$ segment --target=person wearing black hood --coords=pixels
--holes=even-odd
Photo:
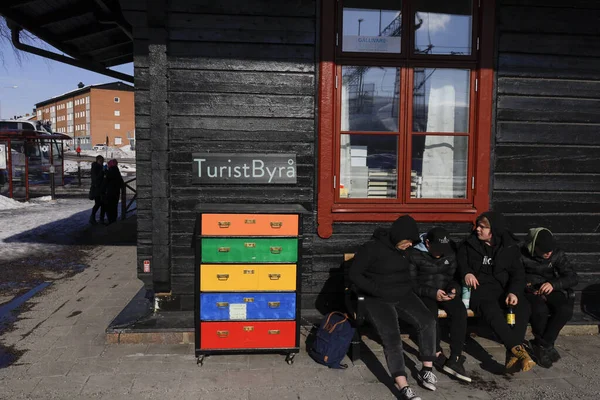
[[[377,331],[382,341],[389,372],[394,379],[403,399],[421,400],[407,384],[401,335],[398,318],[415,327],[419,338],[420,359],[424,364],[416,379],[428,390],[436,390],[437,377],[431,371],[435,359],[436,321],[428,309],[414,292],[411,280],[410,265],[405,251],[420,240],[417,225],[412,217],[405,215],[398,218],[389,229],[380,228],[376,229],[371,240],[362,246],[355,255],[349,274],[350,279],[361,293],[365,295],[365,305],[367,318]]]
[[[528,302],[524,300],[525,276],[517,238],[505,228],[504,217],[499,213],[489,211],[477,216],[475,230],[460,244],[457,256],[460,276],[472,290],[470,302],[471,309],[480,315],[498,336],[507,350],[506,369],[511,370],[519,361],[521,371],[527,371],[534,367],[535,363],[531,358],[523,345],[526,329],[530,314],[530,308]],[[515,314],[515,326],[511,328],[504,317],[507,307],[512,307]]]
[[[524,264],[526,283],[525,296],[532,308],[531,323],[534,339],[531,344],[539,364],[543,367],[549,368],[561,358],[554,345],[559,333],[565,324],[572,318],[574,305],[574,301],[568,298],[564,290],[575,287],[578,282],[577,274],[563,250],[559,248],[550,230],[541,227],[530,229],[526,242],[521,248],[522,259]]]

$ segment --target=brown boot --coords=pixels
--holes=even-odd
[[[511,356],[507,359],[506,366],[507,371],[516,365],[515,364],[519,361],[521,362],[521,370],[525,372],[533,368],[536,364],[531,358],[526,350],[522,345],[518,345],[511,349]]]

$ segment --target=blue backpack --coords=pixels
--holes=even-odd
[[[347,368],[347,364],[340,364],[348,350],[355,332],[349,321],[347,315],[339,312],[331,312],[324,317],[317,331],[315,339],[308,351],[309,356],[317,362],[330,368],[341,369]]]

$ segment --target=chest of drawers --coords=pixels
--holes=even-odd
[[[202,206],[196,222],[194,237],[195,258],[195,353],[199,364],[203,364],[205,357],[214,354],[253,353],[279,353],[287,355],[286,361],[291,364],[300,347],[299,339],[301,250],[302,246],[302,214],[307,211],[298,205],[250,205],[217,204]]]

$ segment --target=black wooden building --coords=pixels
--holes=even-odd
[[[415,217],[423,231],[434,225],[443,225],[457,240],[469,233],[476,215],[490,208],[505,213],[510,229],[522,237],[530,227],[545,226],[553,231],[581,274],[576,298],[596,294],[600,280],[600,57],[600,2],[589,0],[469,0],[452,2],[429,0],[119,0],[122,14],[132,27],[135,70],[138,210],[138,275],[148,289],[177,297],[182,310],[194,309],[194,253],[190,245],[198,208],[208,203],[300,204],[310,211],[303,220],[305,237],[302,255],[302,308],[307,316],[334,307],[340,298],[342,253],[354,251],[378,227],[407,212]],[[294,153],[297,161],[297,183],[285,185],[198,185],[193,178],[192,153],[207,153]],[[381,176],[383,183],[371,183],[370,177]],[[144,261],[150,261],[150,272],[144,272]],[[453,148],[449,154],[438,148]]]

